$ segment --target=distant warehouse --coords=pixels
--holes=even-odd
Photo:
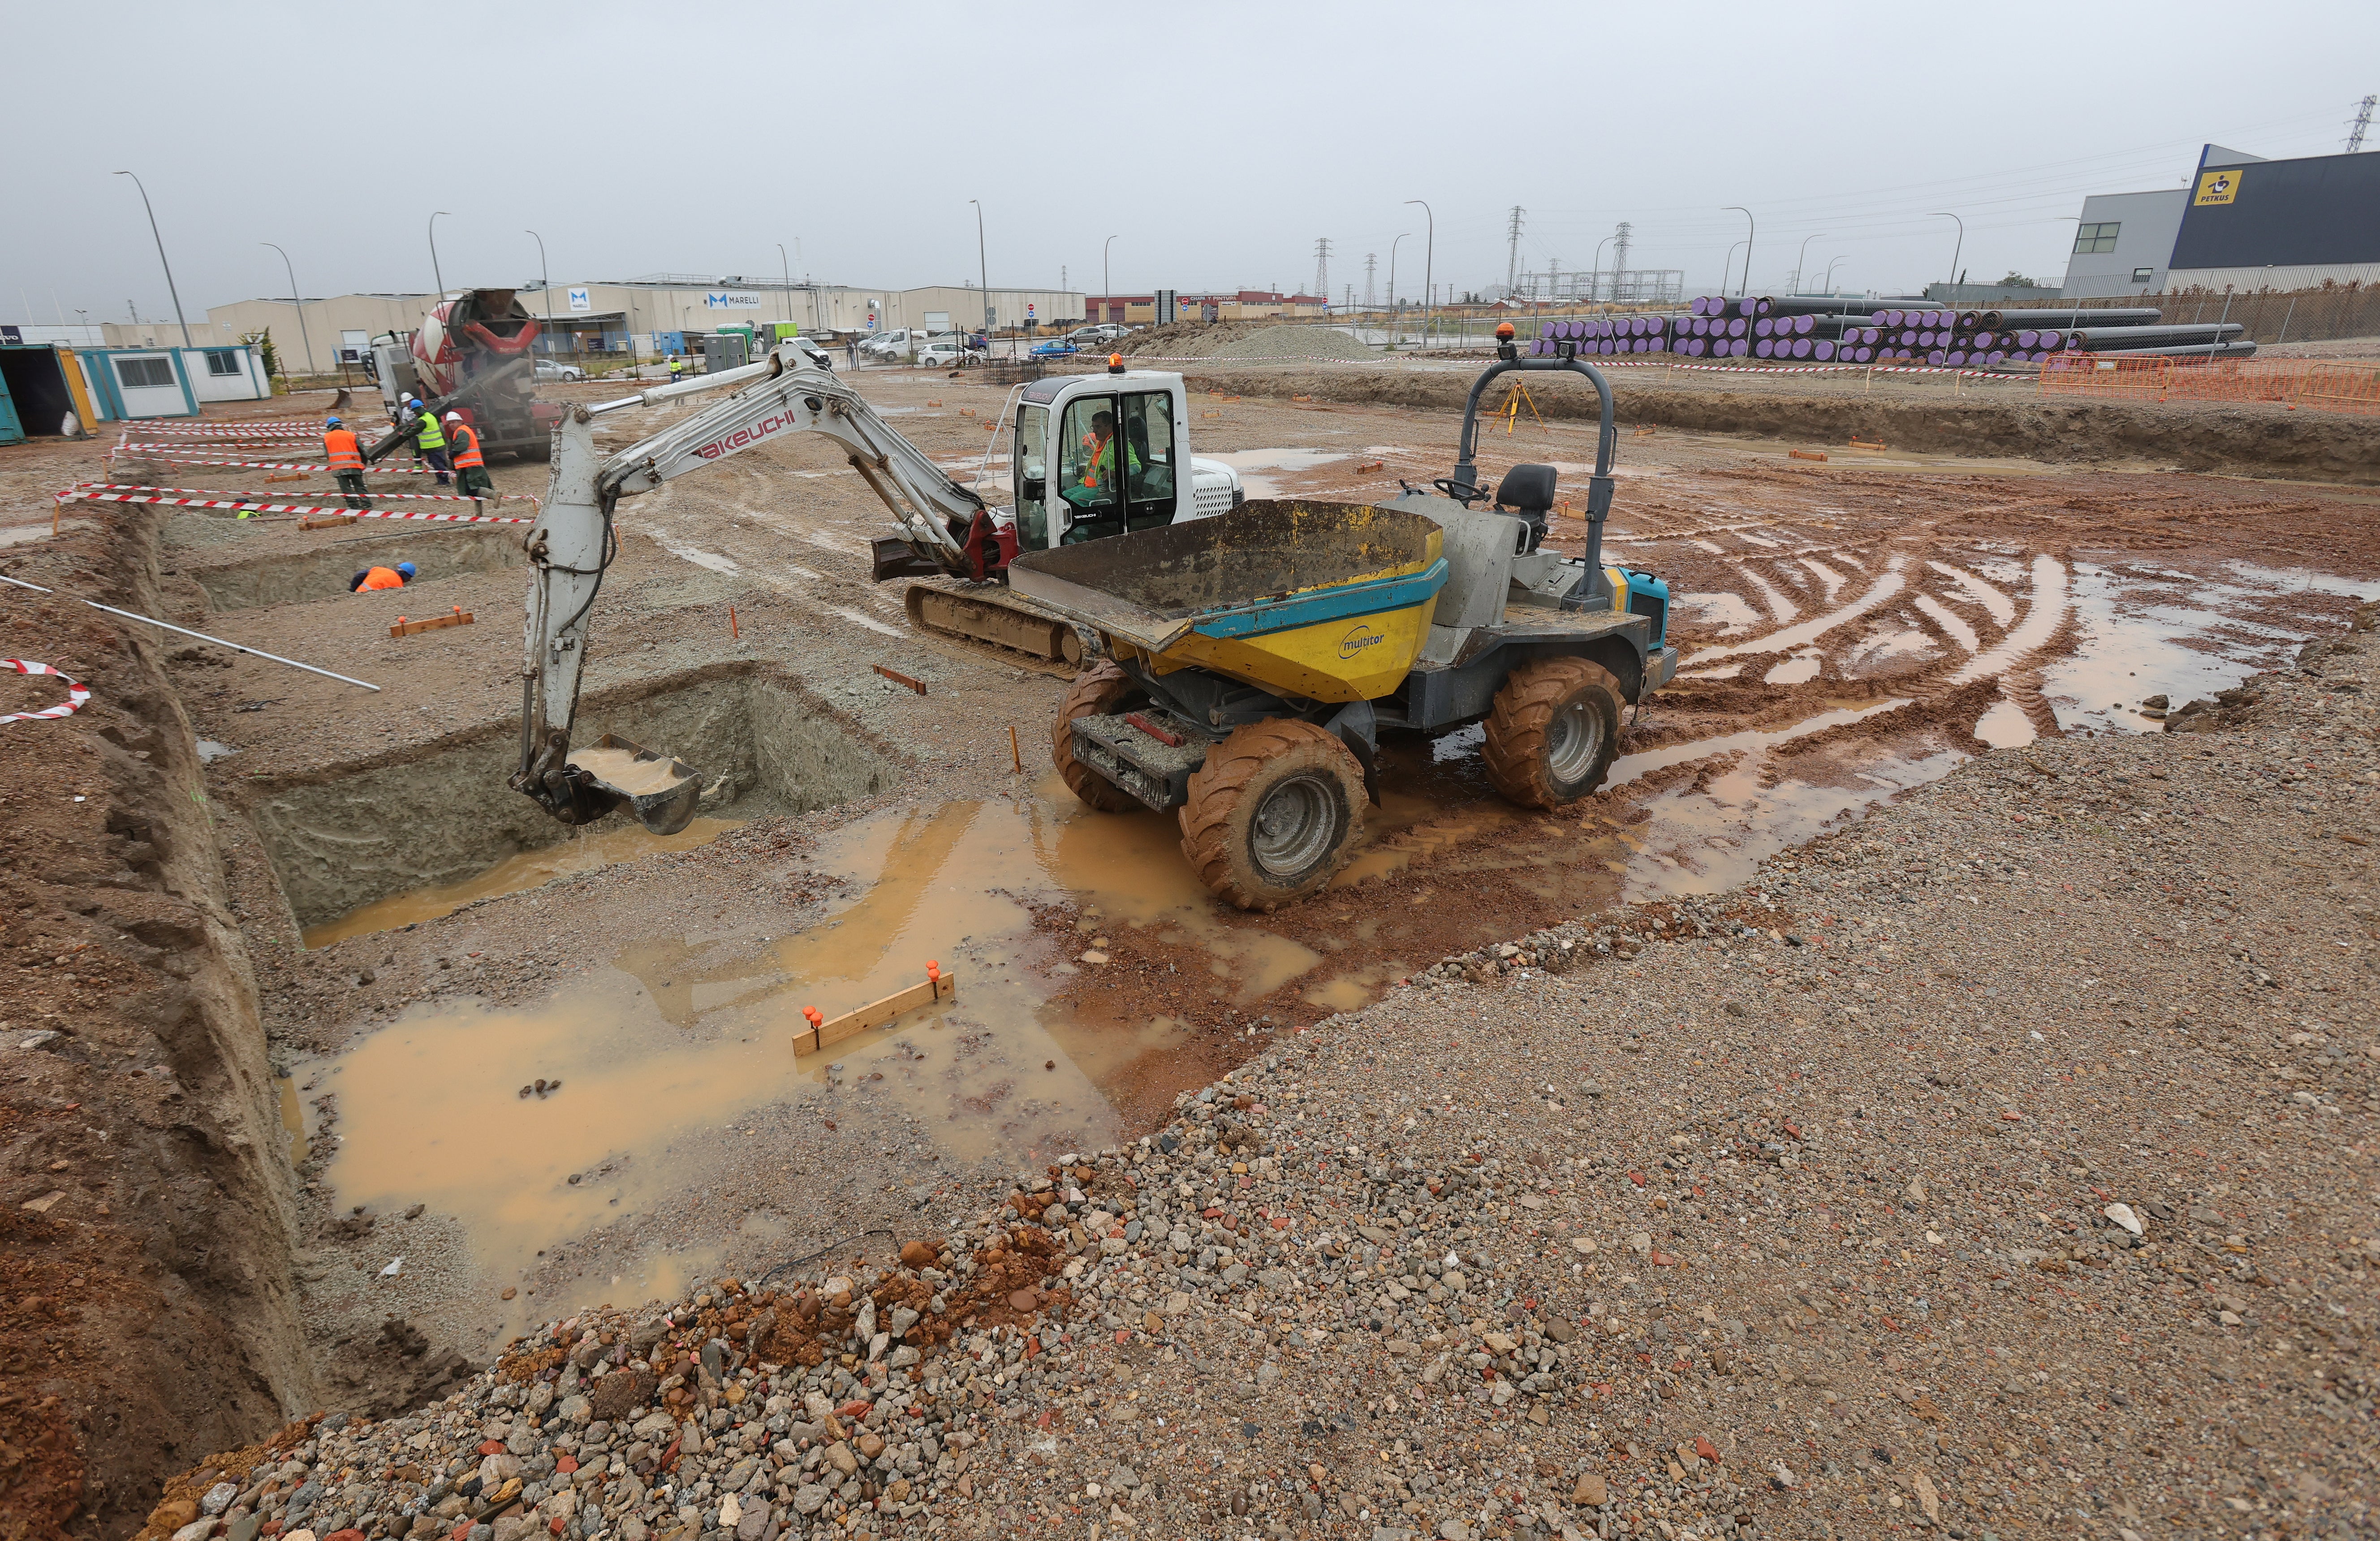
[[[2083,203],[2062,295],[2082,298],[2187,290],[2284,291],[2380,283],[2380,153],[2355,153],[2272,161],[2210,143],[2187,187],[2092,197]]]

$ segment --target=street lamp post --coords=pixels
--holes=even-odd
[[[1735,250],[1745,246],[1747,242],[1738,241],[1730,246],[1724,263],[1720,293],[1723,297],[1727,288],[1727,276],[1732,272]]]
[[[1387,351],[1393,352],[1401,340],[1401,309],[1398,302],[1395,280],[1398,248],[1403,238],[1407,238],[1410,233],[1400,233],[1391,243],[1391,264],[1389,285],[1390,334]]]
[[[1744,273],[1742,284],[1739,288],[1739,295],[1748,292],[1749,273],[1753,252],[1753,245],[1756,237],[1756,224],[1750,211],[1740,206],[1726,206],[1725,212],[1742,212],[1747,213],[1748,234],[1744,243],[1745,249]],[[1721,291],[1724,292],[1724,275]]]
[[[452,217],[449,212],[438,211],[431,214],[428,223],[428,236],[430,249],[433,262],[433,277],[438,289],[433,297],[433,310],[438,302],[443,299],[443,273],[440,269],[435,247],[434,233],[434,223],[436,218],[444,215]]]
[[[790,298],[790,268],[783,242],[776,243],[779,247],[781,257],[781,273],[784,282],[783,297],[781,305],[785,322],[791,325]]]
[[[1424,200],[1412,200],[1405,202],[1424,207],[1428,222],[1426,240],[1425,311],[1424,330],[1421,346],[1426,350],[1428,345],[1430,322],[1429,308],[1434,305],[1434,285],[1432,278],[1434,268],[1434,212]]]
[[[1827,294],[1830,296],[1834,293],[1834,273],[1836,264],[1847,259],[1847,253],[1829,261],[1825,285]]]
[[[995,318],[988,285],[988,266],[981,206],[979,200],[971,199],[970,203],[976,207],[978,224],[979,278],[983,290],[984,310],[985,314],[984,328],[988,349]]]
[[[1605,247],[1615,237],[1608,235],[1598,243],[1591,273],[1589,304],[1597,302],[1600,289],[1600,262],[1601,253]]]
[[[1112,241],[1118,237],[1111,234],[1103,241],[1102,257],[1102,306],[1112,297],[1110,254]]]
[[[1803,265],[1806,258],[1806,250],[1809,241],[1825,233],[1815,233],[1806,237],[1797,255],[1796,266],[1794,270],[1794,291],[1797,295],[1802,292],[1804,274]]]
[[[524,230],[536,239],[540,258],[540,285],[544,298],[545,319],[545,329],[550,334],[552,322],[551,301],[550,270],[540,235],[533,230]],[[554,350],[551,336],[547,340],[547,352],[551,355]]]
[[[1951,217],[1958,225],[1958,237],[1954,246],[1954,257],[1946,294],[1946,303],[1956,305],[1955,290],[1958,285],[1958,265],[1963,244],[1963,219],[1954,213],[1947,212],[1935,212],[1937,217]]]
[[[317,365],[311,355],[310,334],[304,320],[302,297],[294,276],[294,270],[285,251],[275,243],[262,242],[283,256],[293,294],[293,305],[296,309],[310,376],[317,371]]]
[[[186,347],[193,346],[178,298],[178,294],[173,279],[153,212],[153,208],[146,197],[145,187],[136,174],[128,171],[119,171],[115,174],[131,176],[139,189],[152,229],[152,237],[155,241],[173,300]]]

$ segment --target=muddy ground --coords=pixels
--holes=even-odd
[[[1270,918],[1220,912],[1190,885],[1164,819],[1090,815],[1047,774],[1046,725],[1062,680],[907,629],[897,588],[866,581],[881,507],[823,443],[759,449],[625,507],[623,552],[602,592],[581,724],[659,742],[711,773],[705,823],[661,849],[631,828],[564,834],[504,786],[516,723],[523,567],[487,527],[332,528],[78,503],[50,537],[50,491],[96,476],[100,445],[35,444],[0,459],[7,571],[372,682],[374,694],[15,590],[2,613],[11,652],[65,667],[95,693],[72,719],[2,726],[16,973],[0,989],[11,1288],[1,1321],[18,1486],[86,1534],[122,1534],[145,1512],[144,1480],[314,1406],[394,1411],[565,1305],[669,1297],[686,1278],[762,1269],[861,1232],[960,1213],[996,1174],[1135,1135],[1286,1027],[1355,1008],[1439,958],[1615,903],[1727,888],[1769,855],[1945,771],[1986,744],[2156,731],[2159,704],[2215,694],[2342,621],[2380,579],[2373,497],[2352,488],[2013,459],[1954,460],[1889,426],[1876,452],[1683,431],[1627,408],[1610,555],[1670,579],[1685,674],[1643,710],[1608,794],[1561,818],[1518,813],[1488,792],[1471,737],[1399,745],[1366,848],[1322,900]],[[1235,461],[1255,495],[1375,496],[1449,469],[1462,375],[1309,404],[1269,370],[1264,389],[1202,376],[1192,446]],[[1000,391],[888,370],[861,382],[900,429],[953,468],[980,463]],[[783,1048],[802,1005],[844,1010],[919,977],[929,958],[960,975],[957,1003],[809,1062]],[[1483,470],[1547,459],[1581,492],[1593,432],[1536,386],[1486,442]],[[2355,459],[2362,426],[2301,415],[2273,430],[2277,476]],[[1965,449],[2127,443],[2130,419],[2049,417]],[[157,465],[120,479],[264,491],[236,470]],[[415,589],[351,596],[348,571],[404,558],[422,568]],[[391,620],[461,611],[475,622],[395,639]],[[542,467],[496,467],[501,491],[542,491]],[[637,411],[603,420],[614,443],[666,419]],[[1743,423],[1730,391],[1698,395],[1708,419]],[[18,680],[12,703],[50,705],[48,681]]]

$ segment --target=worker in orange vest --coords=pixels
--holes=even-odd
[[[344,428],[340,418],[332,415],[326,420],[326,428],[322,437],[328,463],[349,509],[370,509],[364,480],[364,461],[357,434]]]
[[[401,562],[393,569],[377,565],[357,573],[351,579],[349,587],[351,592],[402,588],[415,576],[417,568],[411,562]]]
[[[449,411],[443,419],[452,454],[452,464],[457,474],[455,484],[460,494],[476,497],[482,492],[493,494],[494,490],[492,479],[485,468],[484,456],[475,430],[455,412]]]

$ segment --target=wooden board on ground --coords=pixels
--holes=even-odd
[[[392,638],[398,638],[431,630],[475,624],[474,614],[456,608],[451,614],[420,620],[408,620],[401,616],[389,629]]]
[[[792,1041],[796,1055],[817,1051],[858,1034],[886,1025],[911,1011],[955,997],[955,975],[946,972],[911,987],[794,1034]]]
[[[351,514],[301,517],[298,528],[302,531],[353,526],[358,522],[358,516]]]

